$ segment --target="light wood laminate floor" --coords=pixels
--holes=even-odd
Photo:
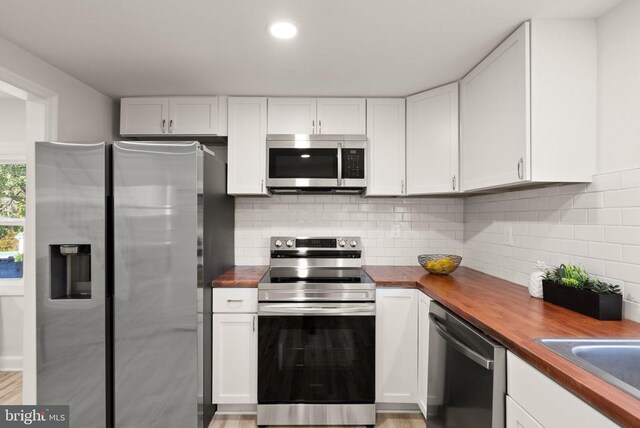
[[[0,405],[19,405],[22,401],[22,372],[12,371],[0,371]],[[396,414],[378,414],[376,428],[425,428],[426,424],[422,416],[417,413],[400,413]],[[216,415],[208,428],[257,428],[255,416]]]
[[[0,405],[18,405],[22,403],[22,372],[14,371],[0,371]]]
[[[376,428],[426,428],[426,422],[420,413],[388,413],[386,414],[378,414]],[[257,428],[255,416],[216,415],[209,426],[209,428]],[[354,427],[346,427],[349,428],[356,428]]]

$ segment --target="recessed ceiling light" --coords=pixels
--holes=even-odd
[[[285,21],[274,22],[270,27],[270,32],[273,37],[281,39],[291,39],[297,35],[297,27],[293,23]]]

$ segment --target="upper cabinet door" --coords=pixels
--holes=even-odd
[[[134,98],[121,98],[120,135],[154,135],[163,134],[168,132],[169,111],[169,98],[165,97],[138,97]]]
[[[378,99],[367,99],[367,125],[368,149],[367,196],[403,196],[405,185],[405,99],[398,99],[380,98]]]
[[[461,182],[463,191],[509,185],[530,179],[529,155],[530,151],[530,55],[529,22],[519,28],[468,74],[461,80]]]
[[[316,98],[268,98],[268,122],[267,129],[269,134],[315,134],[317,129],[316,112]]]
[[[256,97],[235,97],[228,99],[228,193],[234,195],[267,195],[267,190],[265,185],[266,171],[266,145],[267,123],[267,99]]]
[[[407,98],[407,195],[414,195],[444,193],[459,192],[458,165],[459,132],[458,111],[458,86],[457,82],[421,93]]]
[[[169,133],[176,135],[218,135],[219,127],[219,101],[218,97],[171,97],[169,100]]]
[[[317,98],[317,121],[316,134],[365,134],[366,130],[366,100],[363,98]]]

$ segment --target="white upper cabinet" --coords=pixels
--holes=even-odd
[[[459,191],[458,154],[459,145],[458,98],[458,84],[457,82],[420,93],[407,98],[407,119],[406,123],[407,133],[406,143],[407,147],[407,195],[417,195],[447,193],[453,193]]]
[[[190,136],[227,135],[227,123],[227,97],[193,96],[195,97],[146,97],[122,98],[121,104],[120,134],[124,136],[142,136],[167,135]]]
[[[415,404],[417,400],[417,373],[418,361],[417,339],[418,291],[414,289],[389,288],[376,290],[376,402],[381,403],[392,403]]]
[[[375,99],[367,99],[367,116],[368,158],[367,187],[366,192],[367,196],[400,196],[404,194],[405,186],[405,99],[377,98]]]
[[[125,98],[121,99],[120,135],[153,135],[164,134],[168,132],[169,110],[169,99],[166,97],[141,97],[137,98]]]
[[[227,181],[228,193],[232,195],[267,195],[267,190],[265,185],[266,173],[266,146],[267,124],[267,99],[258,97],[233,97],[228,99],[228,177]]]
[[[461,114],[462,122],[461,133],[462,187],[466,190],[513,184],[530,177],[529,159],[528,155],[530,146],[530,113],[529,93],[530,81],[529,58],[529,23],[525,23],[461,81]]]
[[[461,143],[461,187],[466,191],[516,185],[523,183],[567,182],[590,182],[595,169],[596,109],[596,23],[590,19],[560,20],[535,19],[522,25],[477,66],[462,79],[460,85]]]
[[[268,98],[268,123],[267,128],[269,134],[312,134],[316,133],[317,126],[316,115],[316,98]]]
[[[339,98],[268,98],[268,134],[364,134],[366,130],[366,104],[365,99]]]
[[[219,97],[169,97],[169,132],[174,135],[226,135],[226,129],[223,131],[222,127],[226,128],[226,122],[220,118],[220,107],[226,107],[226,98],[224,98],[224,102],[220,102]]]
[[[317,134],[365,134],[366,130],[366,100],[362,98],[317,98]]]

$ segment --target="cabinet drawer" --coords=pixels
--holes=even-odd
[[[258,305],[257,289],[249,288],[232,289],[230,288],[219,288],[213,290],[213,313],[257,313],[257,303]]]
[[[581,427],[588,428],[612,428],[618,426],[611,420],[542,373],[509,351],[507,357],[507,394],[533,418],[541,425],[547,428]]]

